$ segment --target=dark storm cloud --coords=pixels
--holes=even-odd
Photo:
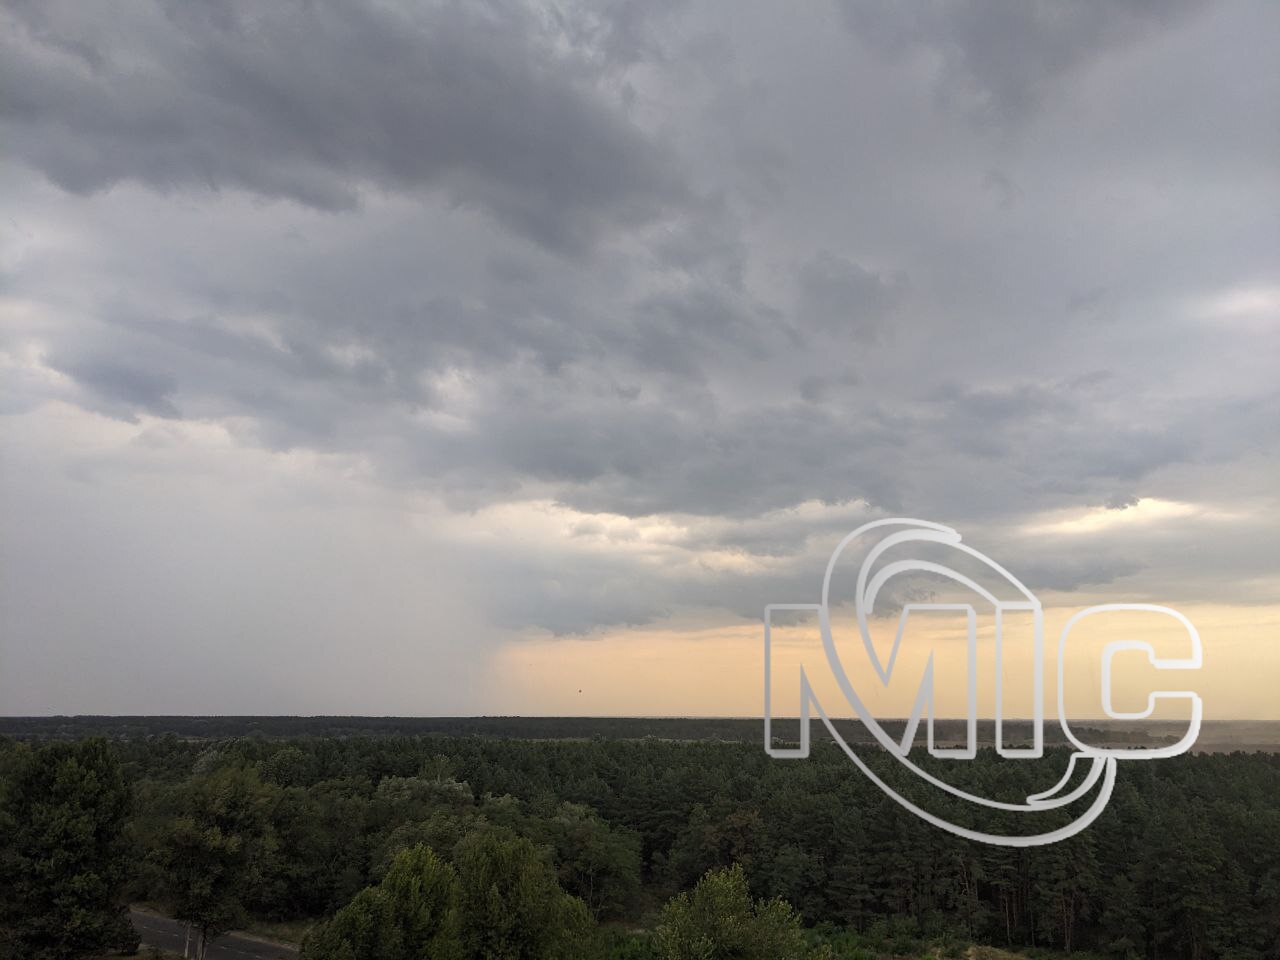
[[[601,7],[249,5],[11,5],[0,42],[0,118],[12,165],[5,184],[14,241],[1,260],[14,320],[0,331],[2,410],[35,417],[50,398],[121,421],[219,428],[237,451],[333,458],[400,505],[426,498],[480,525],[502,505],[548,504],[570,515],[555,532],[442,547],[468,583],[501,579],[499,597],[475,601],[503,624],[571,633],[714,606],[750,615],[765,596],[806,598],[835,537],[870,516],[913,514],[961,526],[1038,588],[1067,590],[1172,570],[1184,585],[1195,579],[1174,557],[1213,554],[1231,575],[1201,589],[1252,597],[1272,570],[1261,532],[1239,538],[1240,556],[1213,552],[1240,503],[1273,516],[1276,436],[1276,129],[1264,121],[1280,91],[1274,55],[1257,40],[1275,32],[1275,6],[976,4],[678,7],[623,3]],[[1046,514],[1139,505],[1142,497],[1191,504],[1170,545],[1121,525],[1088,548],[1040,531]],[[66,465],[84,475],[149,462],[127,443],[118,459]],[[647,554],[629,552],[650,518],[671,522]]]
[[[591,451],[592,470],[587,475],[557,477],[574,483],[559,494],[564,502],[583,511],[608,511],[636,517],[675,511],[701,515],[746,517],[811,499],[835,503],[863,496],[886,508],[896,505],[891,470],[900,457],[898,436],[877,421],[843,425],[837,418],[798,404],[729,414],[714,409],[684,412],[652,406],[630,410],[580,412],[569,425],[553,420],[542,422],[519,417],[519,431],[530,449],[564,446],[569,434],[579,434],[582,449]],[[502,429],[485,433],[501,436]]]
[[[237,188],[331,210],[352,209],[367,189],[413,190],[441,187],[457,202],[484,209],[513,229],[551,247],[581,249],[603,228],[647,221],[683,194],[667,156],[597,89],[597,71],[584,49],[557,50],[562,33],[527,9],[512,6],[366,7],[293,2],[265,7],[257,4],[142,4],[92,11],[75,4],[19,4],[7,15],[0,81],[7,92],[0,107],[11,128],[9,150],[69,191],[89,193],[132,180],[163,190]],[[630,16],[615,30],[604,31],[605,52],[641,53]]]

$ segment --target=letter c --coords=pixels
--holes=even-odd
[[[1203,702],[1195,692],[1186,690],[1176,691],[1164,690],[1149,692],[1146,710],[1134,712],[1119,712],[1112,708],[1112,661],[1116,653],[1128,650],[1145,651],[1150,664],[1157,670],[1194,670],[1202,667],[1202,645],[1197,630],[1184,615],[1170,608],[1151,604],[1117,603],[1090,607],[1073,615],[1064,627],[1059,642],[1058,671],[1058,700],[1059,718],[1065,735],[1079,751],[1093,757],[1109,756],[1129,760],[1167,758],[1186,752],[1198,737],[1203,713]],[[1064,693],[1065,681],[1065,653],[1068,634],[1078,622],[1095,613],[1133,611],[1162,614],[1178,621],[1190,639],[1191,656],[1183,658],[1159,658],[1149,642],[1134,640],[1119,640],[1108,643],[1102,652],[1101,673],[1103,711],[1112,719],[1143,719],[1152,716],[1158,700],[1188,700],[1191,707],[1191,717],[1186,734],[1177,743],[1155,748],[1105,748],[1086,745],[1072,733],[1067,717]]]

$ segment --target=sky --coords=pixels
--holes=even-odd
[[[1280,717],[1280,123],[1280,6],[1272,3],[667,3],[85,3],[7,1],[0,20],[0,713],[759,715],[763,605],[817,600],[826,561],[841,536],[867,520],[905,515],[945,523],[1016,574],[1045,604],[1050,641],[1073,610],[1110,601],[1164,603],[1188,612],[1204,638],[1207,718]],[[1134,696],[1152,685],[1138,663],[1117,683]]]

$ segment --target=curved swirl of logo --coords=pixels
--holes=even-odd
[[[1117,651],[1145,650],[1150,664],[1158,670],[1197,670],[1203,661],[1200,639],[1193,625],[1175,609],[1149,604],[1104,604],[1078,612],[1065,625],[1058,646],[1058,716],[1064,735],[1074,748],[1064,774],[1051,789],[1028,795],[1022,803],[1003,802],[974,794],[939,779],[908,756],[923,712],[928,709],[928,751],[932,756],[971,761],[976,756],[977,610],[971,603],[904,603],[889,661],[883,663],[871,639],[868,619],[883,588],[891,578],[923,573],[949,580],[981,598],[994,616],[996,685],[995,748],[1002,757],[1035,760],[1043,757],[1043,612],[1039,599],[1005,568],[965,543],[955,529],[927,521],[893,517],[868,523],[846,536],[834,550],[824,576],[820,603],[771,604],[765,608],[765,685],[764,746],[770,756],[787,760],[809,756],[811,710],[816,711],[836,744],[867,777],[898,804],[933,825],[967,839],[1002,846],[1034,846],[1060,841],[1081,832],[1103,812],[1113,791],[1118,761],[1170,757],[1188,750],[1199,734],[1203,703],[1193,691],[1159,691],[1149,694],[1146,711],[1124,713],[1113,710],[1111,698],[1111,662]],[[964,613],[968,620],[967,677],[967,746],[961,749],[934,747],[933,660],[931,654],[901,740],[896,742],[866,707],[837,651],[831,627],[830,602],[832,575],[849,545],[875,534],[884,534],[868,551],[858,573],[854,598],[857,628],[869,663],[882,684],[888,686],[910,614],[941,610]],[[1064,695],[1065,657],[1070,631],[1082,620],[1097,613],[1150,613],[1173,619],[1190,642],[1191,655],[1184,658],[1159,658],[1149,643],[1129,639],[1113,641],[1103,649],[1101,667],[1103,712],[1115,719],[1150,718],[1159,700],[1187,700],[1191,717],[1186,734],[1176,743],[1154,748],[1107,748],[1086,745],[1074,735],[1066,716]],[[998,834],[972,829],[937,816],[901,795],[871,769],[839,732],[811,686],[808,671],[824,662],[845,700],[875,740],[906,769],[936,790],[981,808],[1029,814],[1065,807],[1093,794],[1090,805],[1067,824],[1050,831],[1031,834]],[[800,746],[775,747],[772,735],[773,671],[771,625],[776,611],[796,611],[817,615],[824,656],[804,660],[800,667]],[[1010,748],[1003,745],[1002,660],[1004,622],[1013,613],[1031,616],[1034,625],[1032,747]],[[966,569],[979,568],[994,587],[941,563],[916,559],[895,560],[875,569],[887,550],[909,543],[941,544],[963,558]],[[1088,767],[1079,783],[1069,790],[1079,765]]]

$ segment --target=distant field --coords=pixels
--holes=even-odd
[[[459,717],[226,716],[88,716],[0,717],[0,736],[24,739],[73,739],[94,735],[116,738],[138,738],[171,735],[186,739],[257,736],[266,738],[429,735],[472,736],[543,740],[570,739],[642,739],[756,741],[761,737],[761,719],[746,718]],[[1197,752],[1263,751],[1280,753],[1280,721],[1206,721],[1195,748]],[[1181,735],[1181,725],[1169,722],[1127,722],[1095,720],[1078,723],[1081,736],[1090,742],[1136,746],[1169,741]],[[954,743],[963,735],[962,720],[939,720],[938,737],[943,744]],[[849,742],[870,743],[869,733],[857,722],[843,721],[838,726]],[[1005,723],[1007,741],[1014,743],[1030,738],[1030,725],[1023,720]],[[1045,738],[1049,745],[1065,742],[1056,723],[1046,721]],[[777,721],[779,736],[796,736],[797,721]],[[980,721],[979,742],[990,743],[994,737],[990,720]],[[903,720],[884,722],[890,734],[901,734]],[[819,723],[813,724],[814,739],[827,739],[827,730]]]

